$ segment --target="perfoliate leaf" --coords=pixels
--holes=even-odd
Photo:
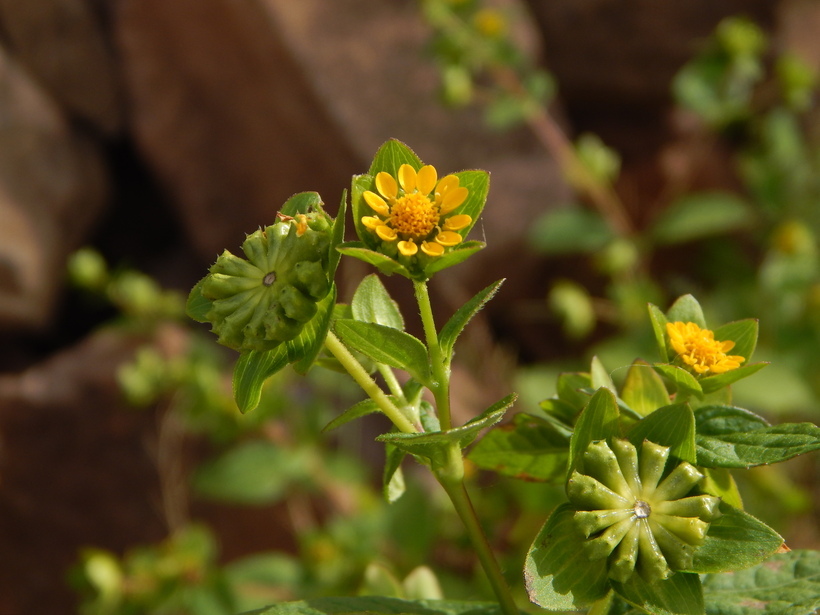
[[[633,574],[625,584],[612,581],[612,586],[617,595],[629,603],[652,615],[704,615],[704,597],[701,583],[697,574],[678,572],[667,579],[650,583],[646,582],[637,574]]]
[[[392,299],[379,278],[376,274],[370,274],[362,280],[354,294],[351,303],[351,307],[353,318],[360,321],[383,325],[404,331],[404,322],[397,303]]]
[[[702,330],[707,328],[702,309],[698,301],[690,294],[679,297],[666,313],[667,322],[692,322],[698,325]]]
[[[480,468],[497,472],[504,475],[522,479],[544,481],[561,480],[565,477],[569,448],[569,437],[543,418],[523,413],[515,414],[512,424],[503,425],[492,430],[482,438],[469,453],[468,458]]]
[[[762,418],[746,410],[729,406],[707,406],[697,410],[694,415],[697,427],[696,441],[698,465],[719,468],[745,468],[784,461],[805,453],[820,449],[820,427],[809,423],[788,423],[771,426]]]
[[[673,384],[677,393],[688,396],[693,395],[697,397],[702,396],[703,392],[698,380],[692,374],[680,367],[669,364],[654,364],[653,367],[656,371],[667,377]]]
[[[235,365],[233,375],[233,388],[235,401],[240,411],[245,413],[253,409],[259,404],[263,384],[270,377],[285,367],[288,363],[287,349],[283,343],[269,351],[247,351],[242,353]]]
[[[629,439],[636,447],[640,446],[644,439],[670,448],[671,454],[682,460],[694,464],[696,463],[695,432],[695,421],[693,412],[687,403],[666,406],[653,412],[634,425],[627,434]]]
[[[360,242],[347,242],[337,246],[337,251],[341,253],[358,259],[375,266],[381,271],[388,275],[396,273],[408,278],[412,279],[409,271],[401,264],[397,261],[379,252],[370,249]]]
[[[405,433],[390,433],[379,436],[377,440],[391,444],[404,451],[428,461],[435,467],[442,467],[446,465],[450,448],[455,443],[461,450],[470,445],[482,430],[493,425],[501,420],[505,412],[515,402],[516,394],[512,394],[494,404],[479,416],[462,426],[444,432],[422,433],[409,434]]]
[[[555,611],[572,611],[579,610],[604,597],[610,589],[606,559],[590,561],[582,547],[585,539],[573,518],[574,510],[566,502],[556,509],[539,532],[526,556],[524,574],[527,591],[531,601],[544,608]]]
[[[731,506],[725,502],[721,502],[720,507],[721,516],[711,523],[705,541],[695,551],[693,564],[690,571],[700,573],[711,573],[745,569],[761,562],[777,551],[783,543],[782,537],[770,527],[748,514]]]
[[[460,308],[456,312],[444,326],[441,331],[439,337],[439,342],[443,352],[444,356],[450,356],[456,340],[463,330],[470,321],[497,292],[504,280],[502,279],[492,284],[480,291],[472,298]]]
[[[583,453],[591,442],[621,436],[619,420],[620,412],[614,395],[609,389],[601,388],[592,396],[578,418],[570,443],[570,453],[568,471],[572,472],[578,459]]]
[[[628,370],[621,392],[621,397],[626,404],[642,416],[646,416],[658,408],[669,405],[670,398],[662,379],[649,364],[641,360],[636,360]]]
[[[797,550],[789,552],[776,554],[757,566],[730,574],[708,574],[703,581],[707,615],[759,615],[763,613],[776,613],[780,615],[812,615],[820,610],[820,551]]]
[[[341,319],[334,322],[334,329],[336,333],[347,346],[364,354],[377,362],[407,371],[418,381],[426,384],[430,382],[429,360],[426,348],[422,342],[413,336],[402,331],[387,326],[354,320]]]

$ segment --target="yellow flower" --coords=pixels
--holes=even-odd
[[[697,324],[690,322],[667,323],[666,327],[672,347],[685,364],[699,375],[714,374],[721,374],[737,368],[746,360],[744,356],[730,355],[725,354],[736,345],[732,340],[722,341],[715,340],[713,331],[706,329],[701,329]]]
[[[363,193],[364,200],[376,215],[361,217],[362,224],[385,242],[395,242],[400,254],[408,258],[420,252],[432,257],[442,256],[446,248],[457,245],[464,238],[457,232],[472,224],[472,216],[465,214],[452,215],[455,210],[464,203],[468,195],[468,189],[460,185],[457,175],[448,175],[439,180],[436,169],[431,165],[422,166],[418,171],[408,164],[403,164],[398,170],[398,179],[386,172],[379,172],[375,179],[376,192],[368,190]]]

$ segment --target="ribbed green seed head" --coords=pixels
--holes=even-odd
[[[317,302],[326,296],[331,286],[327,272],[330,242],[330,218],[322,212],[312,212],[291,217],[283,216],[274,224],[248,235],[242,247],[246,260],[225,251],[211,268],[201,287],[202,295],[213,303],[206,317],[220,343],[240,351],[249,350],[269,350],[297,336],[308,321],[317,313]]]
[[[594,560],[608,558],[610,578],[623,583],[636,571],[649,583],[667,578],[676,570],[685,570],[691,567],[695,549],[704,541],[711,521],[719,516],[719,498],[706,495],[688,495],[704,476],[691,464],[683,461],[666,474],[669,449],[645,440],[639,452],[628,440],[614,439],[610,445],[605,440],[591,443],[581,458],[567,485],[567,496],[577,510],[573,520],[587,538],[584,546],[587,556]]]

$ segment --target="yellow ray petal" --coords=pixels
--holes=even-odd
[[[382,224],[375,229],[376,234],[384,241],[393,241],[397,239],[397,235],[396,231],[392,228],[386,225]]]
[[[417,180],[417,174],[415,169],[408,164],[403,164],[399,167],[398,174],[399,182],[403,190],[407,193],[413,192],[416,188]]]
[[[382,197],[371,191],[364,191],[363,196],[369,207],[382,216],[389,216],[389,207]]]
[[[417,244],[411,241],[399,241],[397,245],[399,251],[402,255],[407,256],[411,256],[417,253],[418,249]]]
[[[472,217],[464,213],[447,218],[442,228],[446,231],[457,231],[467,227],[472,221]]]
[[[398,193],[398,186],[394,177],[385,172],[379,172],[376,177],[375,181],[376,187],[379,192],[383,196],[389,200],[391,199],[395,199]]]
[[[444,252],[444,247],[440,244],[433,242],[423,242],[421,246],[421,250],[426,254],[433,257],[441,256]]]
[[[460,234],[450,231],[442,231],[436,236],[435,241],[443,246],[454,246],[461,242],[463,238]]]
[[[373,216],[363,216],[361,219],[362,224],[367,228],[371,230],[375,230],[379,226],[383,225],[384,223],[380,218]]]
[[[441,204],[441,214],[446,214],[454,210],[462,204],[466,199],[468,195],[468,190],[464,187],[459,186],[451,189],[443,196]]]
[[[417,187],[419,192],[424,195],[428,195],[435,189],[437,178],[437,170],[431,165],[425,165],[418,171],[417,178]]]
[[[459,186],[459,179],[456,175],[450,174],[441,179],[438,183],[435,190],[436,192],[436,200],[440,203],[442,198],[451,190]]]

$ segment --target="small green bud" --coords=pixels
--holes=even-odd
[[[611,444],[604,441],[592,442],[579,460],[578,468],[567,483],[567,496],[577,510],[573,519],[585,538],[584,551],[591,560],[607,558],[610,578],[620,582],[626,582],[636,570],[649,583],[668,578],[674,571],[691,569],[695,550],[705,539],[711,521],[719,516],[719,498],[703,495],[688,495],[704,477],[692,464],[682,462],[665,474],[670,449],[644,440],[640,452],[628,440],[614,439]]]
[[[248,235],[241,246],[247,261],[224,250],[199,287],[202,297],[211,302],[204,319],[210,322],[221,343],[237,350],[268,350],[296,337],[317,312],[317,303],[327,295],[331,287],[327,271],[329,259],[331,219],[321,211],[282,217],[274,224]]]

